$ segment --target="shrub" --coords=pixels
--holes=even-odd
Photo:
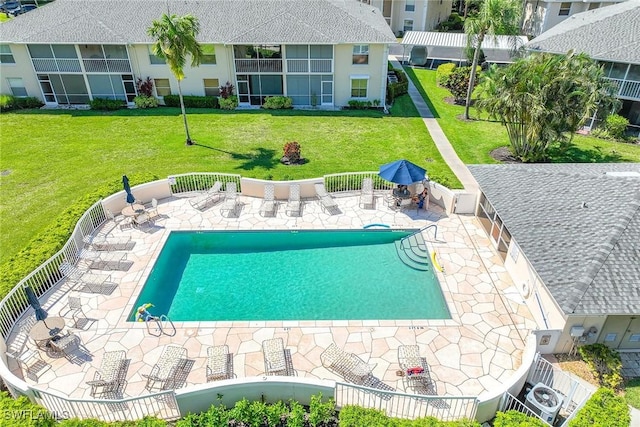
[[[350,109],[359,110],[363,109],[367,109],[373,104],[369,101],[349,100],[348,103],[348,108]]]
[[[137,95],[133,100],[136,107],[141,109],[152,108],[158,107],[158,102],[156,98],[152,96],[141,95]]]
[[[148,97],[153,97],[153,86],[154,88],[153,80],[149,77],[148,77],[144,80],[138,77],[136,80],[136,85],[139,96],[140,95]]]
[[[387,88],[387,99],[388,103],[392,103],[398,97],[408,93],[408,78],[406,74],[403,70],[399,69],[394,69],[398,81],[393,83],[388,83]]]
[[[0,294],[5,295],[22,279],[61,249],[70,236],[78,220],[90,206],[103,197],[110,195],[122,190],[122,184],[120,179],[99,186],[95,191],[78,198],[57,216],[40,234],[35,237],[16,255],[0,266]],[[160,179],[155,175],[147,174],[135,175],[130,176],[133,182],[142,183]]]
[[[442,86],[446,80],[456,67],[455,63],[446,63],[439,66],[436,71],[436,81],[437,85]]]
[[[629,120],[619,115],[615,114],[610,114],[605,120],[605,124],[604,126],[606,131],[612,138],[617,139],[624,139],[624,134],[629,124]]]
[[[292,109],[292,98],[287,97],[283,96],[267,96],[261,108],[268,109]]]
[[[569,427],[589,427],[593,426],[606,427],[616,427],[629,426],[631,421],[628,407],[623,397],[617,395],[610,389],[604,388],[600,388],[590,398],[569,423]]]
[[[213,96],[197,96],[187,95],[183,97],[185,108],[219,108],[218,98]],[[164,95],[164,101],[165,105],[171,107],[180,107],[180,100],[179,95]]]
[[[0,111],[8,111],[18,109],[33,109],[42,107],[44,105],[41,100],[35,97],[15,97],[11,95],[6,95],[2,94],[4,95],[0,95]]]
[[[333,399],[330,399],[326,402],[322,403],[322,394],[320,393],[316,395],[311,396],[309,412],[309,422],[312,427],[317,427],[322,425],[326,425],[335,417],[335,403]]]
[[[238,101],[237,96],[233,95],[226,98],[223,97],[219,98],[218,103],[219,101],[219,107],[224,110],[234,110],[238,105]]]
[[[578,351],[583,359],[592,370],[598,379],[600,385],[606,387],[613,389],[618,389],[622,386],[623,380],[621,373],[622,366],[621,359],[618,353],[614,350],[601,343],[597,343],[579,347]]]
[[[284,157],[287,157],[291,163],[295,163],[299,161],[301,157],[301,148],[299,143],[293,141],[285,144],[283,150],[284,148]]]
[[[231,98],[234,94],[234,87],[231,83],[231,82],[227,81],[225,84],[219,87],[220,97],[224,99]]]
[[[512,410],[505,412],[498,412],[496,415],[493,426],[496,427],[520,427],[518,426],[527,427],[547,427],[546,423],[539,419],[514,410]]]
[[[437,31],[445,32],[452,31],[458,31],[463,29],[464,23],[464,19],[457,13],[453,11],[447,20],[442,22],[436,27]]]
[[[464,104],[465,102],[469,83],[471,67],[459,67],[454,69],[444,81],[441,85],[448,90],[453,96],[456,104]],[[478,83],[478,78],[475,81],[474,88]],[[477,67],[478,72],[480,67]]]
[[[117,100],[101,98],[95,98],[89,103],[91,109],[93,110],[110,111],[114,111],[126,107],[125,102],[121,100]]]
[[[23,396],[14,399],[6,392],[0,392],[0,411],[3,415],[0,418],[0,426],[43,427],[56,426],[56,421],[52,415],[44,408],[31,402],[27,397]],[[63,418],[66,414],[60,412],[59,416]]]

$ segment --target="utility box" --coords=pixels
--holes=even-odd
[[[581,337],[584,335],[585,329],[583,326],[573,326],[570,331],[570,335],[575,338],[577,337]]]

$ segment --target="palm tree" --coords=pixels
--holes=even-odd
[[[181,89],[181,82],[184,78],[184,67],[189,54],[191,58],[191,67],[196,67],[201,63],[202,49],[196,38],[199,31],[199,23],[197,18],[189,14],[182,16],[164,13],[159,20],[154,20],[152,24],[147,30],[148,35],[155,39],[152,49],[154,54],[166,61],[177,80],[180,103],[186,134],[186,145],[194,144],[190,137],[183,97]]]
[[[468,120],[472,93],[475,86],[478,62],[482,43],[487,35],[494,37],[498,35],[507,35],[516,36],[520,31],[520,18],[521,12],[519,0],[484,0],[477,16],[467,18],[464,24],[465,32],[468,37],[468,45],[474,47],[474,53],[466,99],[464,119]],[[515,51],[516,38],[512,37],[512,42]]]

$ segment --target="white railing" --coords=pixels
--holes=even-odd
[[[618,89],[617,97],[636,99],[640,99],[640,81],[627,80],[611,78],[606,78],[615,83]]]
[[[363,407],[385,411],[386,416],[409,419],[431,416],[443,421],[452,421],[464,419],[475,419],[477,404],[477,397],[471,396],[438,396],[420,395],[381,390],[357,385],[337,382],[334,397],[338,408],[348,405],[357,405]]]
[[[550,425],[547,421],[543,419],[523,403],[519,401],[516,397],[507,392],[505,395],[504,400],[500,408],[500,412],[505,412],[511,410],[517,411],[525,414],[531,417],[537,418],[545,424]]]
[[[370,178],[373,180],[374,190],[389,190],[394,188],[395,184],[385,180],[378,176],[378,172],[370,171],[372,172],[358,172],[324,175],[324,184],[328,192],[335,193],[360,191],[362,186],[362,182],[364,178]]]
[[[332,73],[333,60],[331,59],[287,59],[287,72],[290,73]]]
[[[45,59],[41,58],[33,58],[32,61],[36,72],[82,72],[81,68],[80,63],[78,59],[59,59],[49,58]]]
[[[539,355],[537,355],[537,360],[530,370],[527,378],[527,382],[532,385],[542,383],[563,395],[563,400],[562,407],[569,416],[575,411],[583,406],[593,393],[595,391],[595,387],[591,390],[565,372],[555,367]]]
[[[235,182],[239,193],[241,190],[241,176],[236,174],[212,173],[188,173],[186,174],[175,175],[169,176],[170,187],[172,194],[178,194],[182,193],[206,191],[213,186],[216,181],[220,181],[223,185],[222,188],[226,188],[226,184],[229,182]]]
[[[53,392],[32,388],[37,402],[49,410],[51,414],[57,418],[95,418],[106,422],[121,421],[133,421],[141,419],[147,416],[153,416],[167,420],[173,420],[181,417],[176,400],[175,394],[173,390],[147,395],[129,398],[109,400],[92,399],[88,400],[82,399],[71,399]]]
[[[20,318],[29,306],[22,287],[29,284],[38,298],[45,293],[63,277],[58,268],[64,259],[72,263],[77,260],[79,249],[85,236],[91,233],[107,219],[100,200],[87,210],[77,223],[71,236],[62,249],[24,278],[0,301],[0,334],[6,341],[16,320]]]
[[[128,59],[83,59],[83,62],[86,72],[131,72],[131,68],[130,63]]]
[[[310,59],[310,71],[313,73],[328,73],[332,72],[332,68],[333,60],[331,59]]]
[[[309,70],[309,64],[308,59],[287,59],[287,72],[292,73],[307,73]]]
[[[236,69],[236,73],[247,73],[274,72],[281,73],[283,68],[282,59],[235,59]]]

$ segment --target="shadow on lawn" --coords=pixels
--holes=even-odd
[[[275,157],[277,152],[275,150],[259,147],[252,153],[248,154],[240,153],[235,153],[195,142],[194,146],[200,147],[224,153],[229,155],[234,160],[243,162],[235,169],[248,170],[252,170],[258,167],[268,169],[272,169],[280,163],[279,159]]]
[[[554,163],[560,162],[563,163],[610,163],[629,161],[633,161],[630,159],[626,159],[619,153],[613,149],[605,151],[602,147],[598,146],[591,148],[583,148],[572,144],[565,148],[559,147],[552,147],[549,151],[549,156]]]

